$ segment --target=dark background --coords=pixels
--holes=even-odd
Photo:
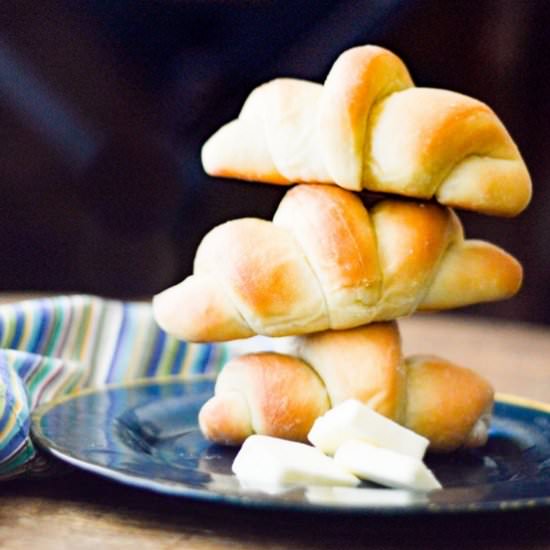
[[[274,1],[2,0],[0,10],[0,290],[79,291],[124,298],[153,294],[189,274],[195,249],[204,232],[220,222],[245,215],[270,217],[285,188],[214,180],[203,173],[198,152],[206,137],[236,115],[246,95],[259,83],[277,76],[292,76],[322,81],[337,55],[350,46],[373,43],[388,47],[404,59],[417,85],[449,88],[486,101],[499,115],[520,147],[534,180],[534,198],[527,211],[515,219],[507,220],[461,212],[468,236],[487,239],[504,247],[521,260],[525,269],[525,286],[518,296],[506,302],[472,307],[468,312],[517,320],[550,323],[550,129],[550,2],[543,0],[428,1],[424,0]]]

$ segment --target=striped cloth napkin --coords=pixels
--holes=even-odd
[[[39,474],[48,468],[48,460],[37,451],[30,436],[30,416],[34,408],[43,403],[82,389],[149,378],[171,375],[187,379],[207,375],[214,377],[230,356],[257,348],[253,341],[227,344],[198,344],[182,342],[166,334],[154,322],[151,305],[143,302],[124,302],[85,295],[72,295],[24,301],[0,306],[0,480],[23,474]],[[260,347],[267,345],[262,340]]]

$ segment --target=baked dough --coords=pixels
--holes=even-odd
[[[415,87],[404,63],[393,53],[377,46],[367,45],[347,50],[336,60],[323,85],[303,80],[284,78],[275,79],[254,89],[245,102],[238,117],[218,130],[202,147],[202,164],[209,175],[276,184],[309,183],[331,183],[353,191],[364,189],[424,199],[434,198],[442,204],[499,216],[515,216],[526,207],[531,197],[530,176],[517,147],[499,118],[485,103],[449,90]]]

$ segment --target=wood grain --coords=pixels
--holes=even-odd
[[[293,548],[303,549],[406,548],[457,548],[453,541],[460,541],[460,547],[477,549],[550,548],[550,525],[547,511],[510,512],[505,516],[484,515],[414,518],[357,517],[269,513],[200,503],[148,493],[113,483],[83,472],[77,472],[56,480],[10,482],[2,486],[0,501],[0,549],[5,550],[77,550],[169,550],[179,548],[193,550],[215,549],[278,550]]]
[[[417,315],[400,322],[404,350],[405,354],[420,353],[429,353],[439,355],[459,364],[476,370],[486,376],[493,384],[497,391],[510,393],[533,399],[550,402],[550,327],[467,317],[465,316],[435,315]]]

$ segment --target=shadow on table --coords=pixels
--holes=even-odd
[[[32,515],[32,529],[50,539],[65,536],[75,541],[92,536],[99,540],[103,534],[114,544],[117,537],[140,536],[144,542],[157,537],[159,546],[169,539],[181,543],[193,540],[194,547],[223,547],[238,544],[239,548],[381,548],[448,548],[465,547],[488,548],[542,548],[550,539],[550,525],[547,508],[493,513],[414,517],[395,517],[324,514],[309,514],[286,512],[253,511],[210,503],[203,503],[147,492],[115,484],[84,472],[74,472],[62,477],[32,480],[18,480],[5,483],[0,487],[0,527],[21,524],[27,515]]]

